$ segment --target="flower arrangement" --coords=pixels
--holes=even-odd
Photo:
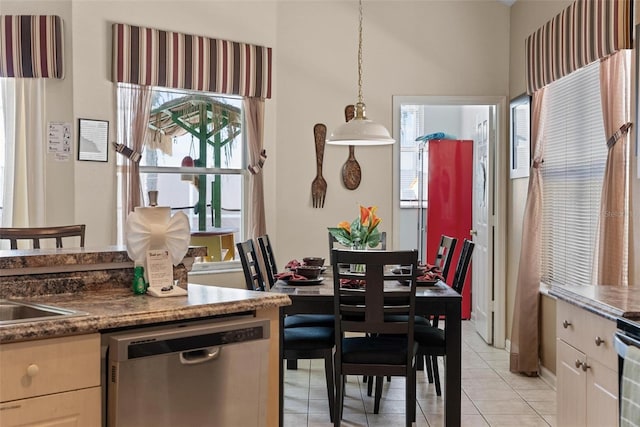
[[[360,215],[350,223],[346,221],[340,222],[337,227],[328,227],[329,231],[341,245],[357,249],[365,249],[367,246],[373,248],[379,245],[380,241],[380,233],[377,227],[380,223],[382,219],[375,215],[377,207],[368,207],[360,206]]]

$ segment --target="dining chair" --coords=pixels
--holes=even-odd
[[[68,238],[79,237],[79,246],[74,247],[84,247],[86,224],[80,224],[78,225],[44,227],[24,228],[0,228],[0,239],[9,240],[11,249],[18,249],[18,240],[31,240],[34,249],[40,249],[41,240],[50,239],[55,239],[56,248],[63,248],[63,238]]]
[[[275,259],[274,250],[268,235],[264,235],[257,238],[258,244],[262,256],[262,260],[265,267],[265,272],[270,288],[275,287],[276,280],[275,276],[278,272],[277,264]],[[284,327],[319,326],[325,326],[333,328],[334,324],[334,316],[327,314],[297,314],[284,317]]]
[[[236,246],[243,270],[247,289],[255,291],[265,291],[265,284],[253,242],[251,239],[241,242],[236,243]]]
[[[458,239],[444,235],[442,235],[440,241],[437,253],[434,261],[434,265],[439,268],[446,283],[448,274],[455,249]]]
[[[432,325],[416,325],[414,334],[416,343],[419,345],[418,356],[420,358],[425,357],[428,371],[431,370],[436,390],[436,395],[441,397],[441,389],[437,359],[438,356],[444,356],[446,347],[445,334],[445,330],[439,327],[439,322],[440,316],[433,316]],[[463,245],[458,261],[451,286],[455,291],[461,294],[466,281],[468,270],[475,245],[472,241],[465,239]],[[446,318],[444,327],[446,329]],[[428,381],[431,382],[431,377]]]
[[[334,425],[340,426],[344,397],[345,375],[362,375],[368,377],[376,377],[376,395],[373,413],[379,412],[383,376],[405,376],[406,425],[410,426],[415,419],[416,404],[415,393],[415,360],[417,345],[414,340],[415,294],[418,259],[417,250],[401,251],[359,251],[332,249],[332,264],[334,280],[334,304],[336,349],[334,359],[336,394]],[[365,274],[352,273],[347,269],[340,267],[341,264],[364,264]],[[395,283],[399,279],[407,282],[407,286],[385,289],[385,281]],[[390,266],[405,265],[411,267],[399,275],[391,273]],[[387,315],[403,315],[405,321],[387,321]],[[343,282],[360,284],[363,279],[364,283],[361,287],[343,286]]]
[[[333,423],[334,405],[333,357],[334,339],[334,324],[326,326],[301,326],[289,327],[285,326],[281,332],[283,336],[283,358],[288,362],[294,362],[300,359],[324,359],[327,394],[329,404],[330,419]],[[243,269],[247,290],[267,291],[253,241],[250,239],[236,244]]]

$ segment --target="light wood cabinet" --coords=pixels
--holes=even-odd
[[[0,370],[2,377],[0,384],[0,425],[4,426],[99,426],[101,422],[100,353],[100,334],[95,334],[84,335],[4,344],[0,346]]]
[[[562,301],[557,302],[557,362],[556,366],[557,402],[557,426],[562,427],[585,426],[614,427],[618,425],[618,386],[617,355],[613,346],[613,336],[616,328],[615,322],[594,314]]]

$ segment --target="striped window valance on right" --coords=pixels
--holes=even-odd
[[[140,27],[124,24],[113,24],[113,58],[112,81],[133,84],[195,90],[262,98],[271,98],[272,48],[175,32]]]
[[[64,53],[63,20],[58,16],[34,15],[0,15],[0,77],[31,78],[57,78],[62,79],[64,75],[63,64]]]
[[[577,0],[532,34],[526,40],[526,58],[527,90],[529,94],[578,69],[622,49],[632,49],[633,0]]]

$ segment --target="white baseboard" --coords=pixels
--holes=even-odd
[[[555,390],[556,388],[556,375],[554,374],[549,370],[543,366],[540,366],[540,375],[541,379]]]
[[[555,374],[548,369],[541,365],[539,365],[539,375],[541,379],[555,390],[556,386],[556,378]],[[505,348],[508,353],[510,353],[510,348],[511,344],[510,340],[506,340],[505,344]]]

